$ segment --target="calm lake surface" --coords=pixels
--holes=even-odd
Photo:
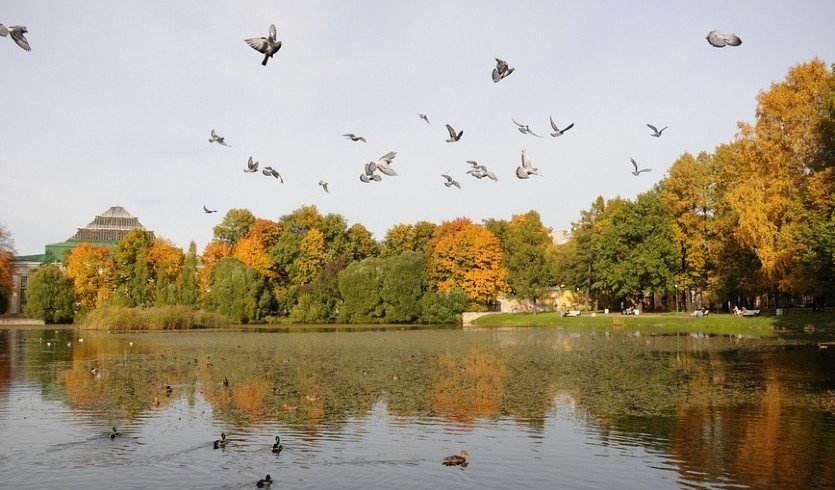
[[[463,330],[447,329],[290,332],[247,330],[112,334],[71,329],[17,328],[0,330],[0,488],[254,488],[257,480],[270,473],[274,488],[423,489],[471,488],[656,489],[679,488],[835,488],[835,349],[793,344],[784,340],[686,334],[661,336],[631,331],[574,332],[552,328]],[[442,458],[467,449],[471,459],[467,468],[442,466]],[[224,450],[211,447],[224,431],[229,442]],[[270,451],[277,434],[285,448],[277,455]],[[122,435],[110,438],[113,426]]]

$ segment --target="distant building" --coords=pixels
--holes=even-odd
[[[572,234],[570,230],[558,230],[551,233],[552,242],[556,245],[561,245],[566,243],[572,238]]]
[[[45,249],[43,254],[16,256],[12,259],[13,268],[12,281],[13,285],[6,310],[9,314],[21,314],[26,303],[26,292],[29,277],[40,265],[52,263],[63,263],[69,253],[77,246],[82,243],[89,243],[95,246],[105,246],[111,249],[132,230],[137,228],[151,232],[144,227],[137,218],[120,206],[113,206],[105,212],[97,216],[87,225],[78,229],[74,235],[65,241],[45,245]]]

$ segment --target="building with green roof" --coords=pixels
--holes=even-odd
[[[44,253],[40,254],[16,256],[12,259],[13,269],[12,279],[13,285],[6,310],[10,314],[21,314],[26,303],[26,291],[29,277],[40,265],[54,263],[62,264],[71,251],[81,243],[89,243],[95,246],[104,246],[111,249],[132,230],[138,228],[153,233],[145,228],[136,217],[132,215],[121,206],[112,206],[105,212],[97,216],[88,225],[78,228],[76,233],[67,240],[45,245]]]

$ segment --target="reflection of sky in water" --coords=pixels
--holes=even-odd
[[[187,488],[248,487],[269,472],[282,488],[508,488],[676,488],[677,473],[660,455],[650,453],[628,439],[602,444],[596,428],[585,425],[571,402],[562,396],[541,431],[505,419],[463,426],[436,419],[413,419],[389,416],[385,402],[377,403],[367,417],[337,427],[325,426],[314,437],[272,422],[236,430],[213,424],[212,407],[199,396],[190,405],[184,396],[118,430],[124,435],[112,440],[108,435],[112,420],[94,413],[68,409],[62,402],[44,400],[37,384],[13,382],[3,402],[1,427],[5,439],[0,476],[6,488]],[[443,456],[456,453],[467,448],[472,462],[465,470],[440,465]],[[225,450],[213,450],[211,442],[225,430],[229,442]],[[269,447],[278,433],[286,449],[279,455],[272,454]]]
[[[679,488],[683,486],[777,488],[811,482],[818,487],[835,486],[829,463],[835,455],[835,420],[818,403],[835,392],[834,352],[753,339],[677,336],[663,337],[511,329],[507,330],[292,334],[211,332],[109,335],[85,331],[83,344],[76,330],[0,333],[0,488],[248,488],[269,472],[280,488]],[[440,465],[443,456],[469,451],[472,463],[464,470]],[[226,450],[213,450],[211,444],[223,431],[229,436]],[[276,435],[281,435],[285,450],[277,456],[269,451]],[[244,406],[263,413],[259,417],[242,416]],[[169,382],[175,386],[169,399],[160,388]],[[107,434],[114,425],[124,436],[112,439]],[[220,383],[227,374],[232,384],[228,390]],[[304,400],[312,392],[322,399]]]

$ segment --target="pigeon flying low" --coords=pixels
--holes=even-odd
[[[531,175],[541,175],[538,170],[538,168],[534,168],[527,153],[525,149],[523,149],[521,155],[521,166],[516,168],[516,176],[521,179],[527,179]]]
[[[352,133],[347,133],[349,134],[344,134],[342,135],[346,137],[352,141],[358,141],[367,142],[365,138],[361,136],[356,136],[356,135]]]
[[[655,126],[651,124],[647,124],[647,128],[648,127],[653,131],[653,135],[652,133],[651,136],[656,137],[660,137],[662,133],[669,126],[666,126],[660,130],[658,130]]]
[[[441,174],[441,176],[445,178],[446,182],[443,183],[447,187],[455,186],[459,189],[461,188],[460,183],[447,174]]]
[[[634,158],[630,158],[631,162],[633,165],[634,169],[631,173],[636,176],[643,172],[649,172],[653,169],[647,168],[638,170],[638,165]]]
[[[207,205],[203,205],[203,209],[205,213],[209,214],[211,213],[215,213],[218,211],[216,210],[210,210],[205,206]]]
[[[258,171],[259,162],[253,160],[252,156],[250,156],[247,165],[248,169],[244,169],[244,172],[249,173],[254,173]]]
[[[276,29],[274,24],[271,24],[269,30],[269,36],[265,37],[245,39],[246,43],[255,50],[265,54],[264,58],[261,64],[265,66],[270,58],[277,52],[279,51],[282,45],[282,42],[276,40]]]
[[[284,182],[282,176],[275,170],[269,166],[262,168],[262,173],[267,176],[271,176],[277,179],[282,183]]]
[[[742,42],[738,36],[732,33],[724,34],[717,30],[714,30],[709,32],[706,38],[710,45],[719,48],[727,46],[739,46]]]
[[[517,129],[523,134],[528,134],[542,138],[531,130],[528,125],[519,123],[512,119],[513,123],[517,125]]]
[[[417,113],[417,114],[419,117],[427,122],[427,124],[431,124],[428,119],[428,116],[425,114],[421,113]]]
[[[325,180],[320,180],[317,184],[323,188],[325,192],[329,192],[328,187],[328,182],[324,181]]]
[[[492,72],[492,79],[494,83],[497,83],[511,74],[515,69],[509,67],[506,61],[496,58],[497,65]]]
[[[9,26],[7,27],[0,23],[0,37],[5,37],[9,34],[13,41],[20,47],[26,51],[31,51],[31,48],[24,34],[28,32],[26,26]]]

